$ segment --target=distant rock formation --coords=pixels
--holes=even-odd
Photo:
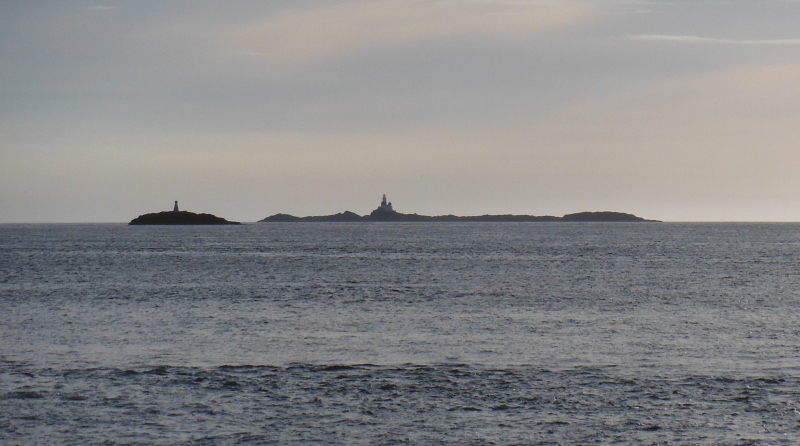
[[[129,222],[129,225],[238,225],[241,223],[226,220],[226,219],[210,214],[204,213],[199,214],[185,211],[178,211],[177,200],[173,211],[166,211],[155,213],[150,213],[141,215]]]
[[[562,217],[551,216],[507,215],[457,216],[453,215],[429,216],[414,214],[404,214],[393,210],[391,203],[386,201],[385,194],[380,206],[367,215],[361,216],[349,211],[332,215],[318,216],[298,217],[286,214],[276,214],[265,218],[260,222],[359,222],[378,221],[401,222],[548,222],[654,222],[658,220],[648,220],[631,214],[607,211],[599,212],[584,212],[569,214]]]
[[[265,222],[299,222],[303,221],[322,222],[345,222],[362,221],[364,218],[350,211],[344,211],[346,212],[324,216],[320,216],[298,217],[283,213],[275,214],[260,221]]]
[[[601,212],[583,212],[564,215],[559,221],[572,222],[594,222],[598,221],[605,222],[636,222],[655,221],[653,220],[648,220],[631,214],[607,211]]]

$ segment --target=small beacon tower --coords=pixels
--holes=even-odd
[[[176,199],[174,206],[173,212],[179,212],[178,202]]]

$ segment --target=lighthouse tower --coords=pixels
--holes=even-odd
[[[179,212],[178,202],[176,199],[174,206],[173,212]]]
[[[394,212],[392,206],[391,202],[387,203],[386,196],[384,193],[383,198],[379,209],[382,211],[387,212]]]

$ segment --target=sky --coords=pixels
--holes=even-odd
[[[250,223],[276,213],[323,215],[349,210],[364,215],[377,207],[384,193],[399,212],[438,215],[522,214],[555,215],[584,211],[619,211],[667,221],[800,221],[800,1],[778,0],[569,0],[298,0],[28,1],[0,0],[0,223],[126,222],[141,214],[171,209],[175,199],[183,209]]]

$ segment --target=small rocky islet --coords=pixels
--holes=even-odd
[[[203,213],[196,213],[179,210],[177,201],[175,201],[175,205],[173,210],[154,213],[143,214],[130,221],[128,225],[239,225],[239,222],[229,221],[225,219],[211,214]]]

